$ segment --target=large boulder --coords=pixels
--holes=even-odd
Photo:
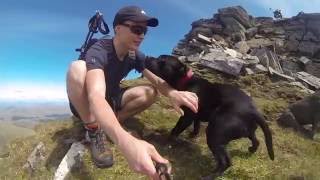
[[[252,38],[257,34],[258,30],[258,28],[257,27],[254,27],[247,29],[245,33],[247,39],[251,39]]]
[[[307,71],[308,73],[313,75],[319,78],[320,78],[320,63],[312,62],[307,64],[306,63],[305,69],[306,73]]]
[[[247,29],[249,29],[254,26],[255,19],[247,13],[245,9],[240,6],[232,6],[234,7],[230,7],[219,9],[217,14],[214,15],[214,18],[220,21],[223,26],[223,34],[230,37],[230,38],[233,42],[237,42],[245,40],[247,35],[250,39],[253,35],[255,35],[256,31],[255,29],[251,29],[251,30],[247,32]]]
[[[256,39],[254,38],[252,39],[248,41],[247,40],[247,45],[251,48],[253,49],[256,48],[271,46],[275,45],[274,44],[270,39],[260,38],[262,39]]]
[[[272,25],[270,24],[273,24],[273,18],[271,17],[256,17],[255,20],[256,24],[259,25],[263,25],[264,23],[264,25],[268,24]]]
[[[220,19],[224,25],[225,26],[224,30],[223,30],[226,35],[231,35],[232,33],[239,32],[245,32],[246,30],[246,28],[233,17],[227,17],[229,16],[223,17],[225,16],[221,17],[220,18]]]
[[[319,42],[320,42],[319,37],[315,36],[311,31],[308,31],[305,35],[304,33],[303,39],[304,41]]]
[[[218,9],[218,11],[220,18],[223,17],[231,17],[238,21],[239,23],[247,29],[251,27],[253,27],[253,19],[251,18],[250,17],[244,8],[240,6],[232,6],[234,7],[230,7]]]
[[[239,52],[243,54],[247,54],[247,52],[248,52],[250,48],[245,41],[241,41],[235,44],[235,49]]]
[[[295,17],[295,19],[302,20],[306,23],[306,28],[312,32],[317,36],[319,37],[320,35],[320,13],[300,13],[299,15]]]
[[[290,52],[294,52],[298,51],[299,43],[299,41],[295,40],[289,40],[291,41],[286,41],[285,45],[285,49],[289,51]]]
[[[213,33],[221,34],[223,29],[222,25],[215,19],[201,19],[196,21],[195,21],[191,24],[192,28],[193,29],[199,27],[206,28],[210,29]]]
[[[320,48],[320,44],[319,46],[317,43],[309,41],[303,41],[299,43],[298,49],[301,54],[304,55],[311,57],[313,57],[318,51],[319,53]]]
[[[189,40],[196,38],[197,38],[198,34],[201,34],[205,36],[210,37],[213,35],[213,31],[209,28],[208,27],[198,26],[200,27],[196,27],[192,29],[190,33],[185,37]]]
[[[225,73],[231,75],[235,76],[239,76],[240,74],[240,72],[244,64],[244,61],[236,57],[232,57],[231,55],[232,54],[225,51],[218,49],[212,49],[211,48],[210,53],[206,54],[201,58],[200,63],[202,65],[209,68]]]
[[[294,76],[294,74],[298,72],[303,71],[303,67],[299,63],[295,61],[290,59],[291,60],[283,59],[285,60],[281,60],[280,63],[285,74],[290,76]]]
[[[316,20],[312,20],[308,21],[307,28],[308,30],[312,31],[315,35],[319,37],[320,35],[320,18]]]
[[[299,41],[303,40],[303,39],[305,32],[301,30],[297,30],[299,31],[287,31],[286,34],[286,40],[292,41],[296,40]]]

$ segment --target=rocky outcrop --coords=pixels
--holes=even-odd
[[[237,76],[244,74],[248,74],[266,72],[273,75],[291,81],[300,81],[309,88],[314,89],[318,89],[320,74],[320,13],[301,13],[291,18],[279,19],[275,20],[270,17],[254,17],[248,14],[246,10],[240,6],[221,8],[212,18],[206,19],[202,19],[195,21],[191,24],[192,28],[178,44],[173,50],[174,55],[182,57],[181,59],[186,61],[203,65],[221,72]],[[308,77],[312,76],[312,82],[308,79],[301,80],[301,76],[296,73],[303,72]],[[230,56],[230,49],[237,51],[234,56]]]

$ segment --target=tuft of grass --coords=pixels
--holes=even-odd
[[[280,98],[272,100],[261,98],[253,98],[254,101],[259,111],[263,113],[266,118],[267,116],[267,120],[274,120],[285,110],[288,105],[288,104],[284,99]]]

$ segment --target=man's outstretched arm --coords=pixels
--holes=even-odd
[[[88,70],[86,77],[86,84],[88,95],[90,111],[96,120],[100,125],[104,131],[111,139],[115,143],[119,149],[123,154],[127,160],[130,167],[131,168],[136,171],[145,174],[154,179],[160,179],[156,171],[152,160],[162,163],[167,163],[168,161],[160,156],[154,147],[154,146],[144,141],[138,139],[134,137],[124,130],[121,126],[108,102],[105,99],[105,93],[106,89],[105,78],[103,70],[99,69]]]

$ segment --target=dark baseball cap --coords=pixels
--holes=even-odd
[[[154,17],[150,17],[146,15],[146,12],[142,9],[136,6],[127,6],[120,9],[115,16],[113,23],[113,27],[124,22],[125,21],[129,20],[135,22],[147,22],[147,26],[154,27],[156,27],[158,24],[158,19]]]

